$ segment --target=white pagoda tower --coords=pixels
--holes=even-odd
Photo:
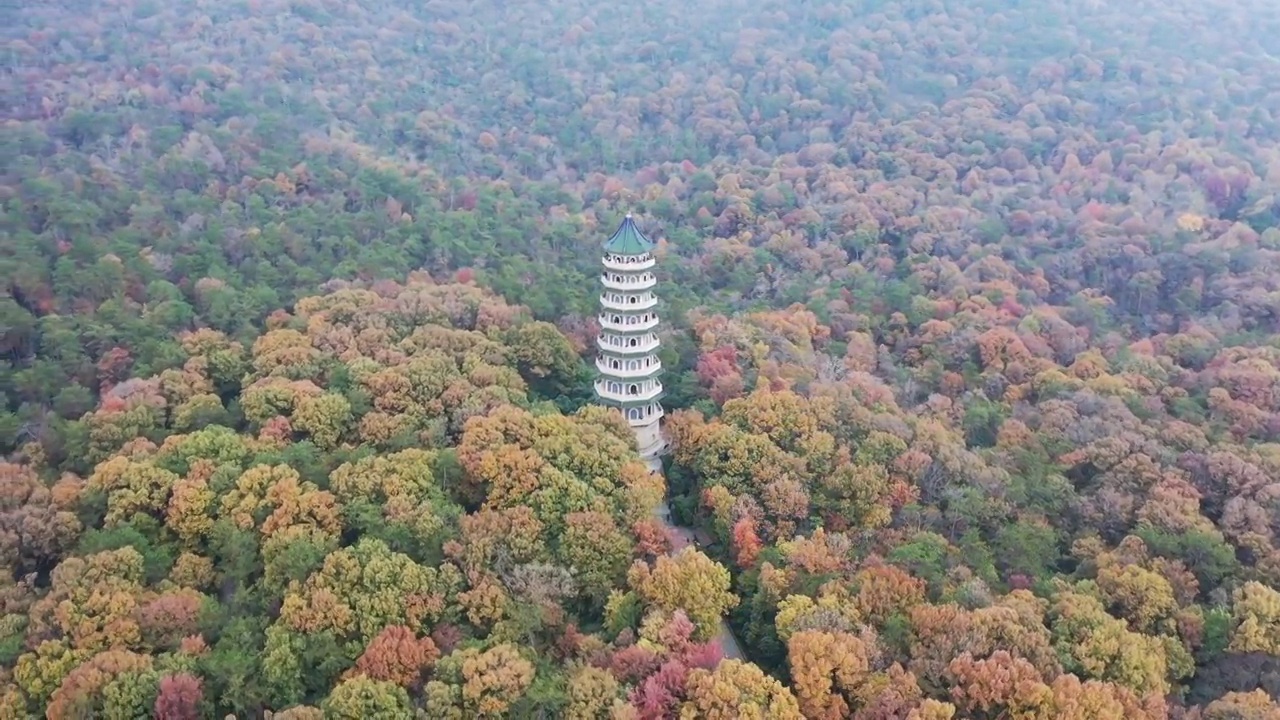
[[[656,311],[658,300],[653,291],[657,281],[653,272],[656,262],[652,252],[655,244],[643,235],[628,213],[616,232],[604,243],[600,324],[596,365],[599,375],[593,388],[600,404],[619,408],[636,434],[638,451],[652,470],[661,471],[661,458],[667,447],[660,430],[660,421],[664,414],[661,402],[664,392],[660,377],[662,365],[656,354],[660,345],[657,332],[660,320]]]

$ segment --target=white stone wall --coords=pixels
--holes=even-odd
[[[637,439],[637,447],[643,452],[660,448],[662,440],[659,423],[655,422],[647,425],[634,426]]]

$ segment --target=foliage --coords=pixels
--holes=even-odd
[[[1280,138],[1275,3],[774,2],[378,2],[25,3],[5,19],[6,102],[0,132],[0,518],[0,711],[5,717],[494,717],[1219,718],[1275,715],[1280,609]],[[621,414],[589,405],[600,241],[627,211],[657,240],[668,436],[666,478],[646,470]],[[671,532],[655,515],[665,495],[686,529]],[[721,660],[726,621],[747,655]]]

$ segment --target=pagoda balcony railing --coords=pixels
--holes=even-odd
[[[604,287],[608,289],[624,291],[637,291],[651,289],[657,285],[656,277],[648,273],[641,275],[625,275],[614,273],[602,273],[601,282]]]
[[[600,303],[605,309],[623,311],[640,311],[655,308],[658,303],[657,297],[652,295],[645,296],[631,295],[623,295],[615,293],[603,293],[600,297]]]
[[[598,356],[595,361],[598,371],[603,374],[619,378],[641,378],[651,376],[662,371],[662,362],[654,358],[653,362],[647,364],[633,360],[629,360],[618,362],[618,367],[614,367],[606,357]]]
[[[665,415],[662,405],[655,405],[653,411],[648,414],[644,414],[637,417],[633,417],[628,413],[624,413],[629,425],[633,428],[645,426],[661,420]]]
[[[617,381],[610,381],[603,379],[598,379],[595,383],[595,391],[599,397],[617,402],[643,402],[655,400],[663,395],[662,383],[656,382],[647,385],[638,383],[621,383]],[[635,392],[631,392],[632,387],[636,388]]]
[[[640,332],[654,329],[658,326],[660,321],[656,314],[652,315],[647,319],[635,316],[621,316],[621,321],[613,321],[608,314],[603,314],[597,317],[602,330],[626,333]],[[636,322],[628,322],[633,320]]]
[[[641,405],[631,405],[619,409],[633,428],[638,428],[653,424],[665,416],[662,405],[657,402]]]
[[[635,256],[630,256],[606,254],[603,259],[603,265],[606,269],[627,272],[646,270],[652,268],[656,265],[656,259],[650,254]]]
[[[621,338],[609,335],[603,335],[597,338],[597,346],[601,351],[618,354],[631,355],[646,354],[657,350],[660,346],[660,340],[654,335],[637,338]],[[634,345],[629,344],[631,340],[636,340]]]

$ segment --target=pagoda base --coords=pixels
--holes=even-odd
[[[638,449],[641,459],[652,472],[662,472],[662,456],[666,455],[669,449],[669,445],[656,426],[652,425],[642,428],[636,428]]]

